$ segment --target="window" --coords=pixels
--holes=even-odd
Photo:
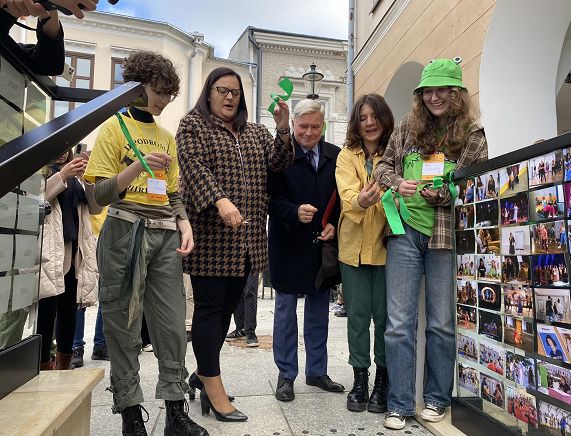
[[[64,87],[80,88],[89,89],[93,89],[94,59],[93,55],[74,53],[66,53],[65,62],[74,68],[75,72],[74,76],[70,82],[60,76],[54,78],[56,85]],[[52,107],[52,118],[56,118],[81,105],[81,103],[61,101],[54,101]]]
[[[118,58],[113,58],[111,64],[111,89],[112,89],[123,84],[123,68],[122,64],[124,59]]]

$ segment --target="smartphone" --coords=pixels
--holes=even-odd
[[[85,143],[79,143],[76,145],[75,152],[75,157],[80,157],[83,152],[84,154],[87,150],[87,144]]]
[[[57,9],[65,15],[72,15],[72,12],[65,8],[61,6],[52,3],[48,0],[35,0],[35,3],[38,3],[48,11]],[[78,7],[81,9],[85,9],[85,6],[79,2]]]

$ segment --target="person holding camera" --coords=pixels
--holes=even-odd
[[[9,37],[9,32],[13,25],[17,23],[18,18],[30,16],[39,17],[36,29],[37,44],[19,44],[26,56],[25,58],[27,66],[36,74],[43,75],[58,75],[63,72],[65,63],[64,38],[63,30],[58,17],[57,7],[66,9],[80,19],[84,17],[80,4],[82,9],[90,11],[96,9],[98,0],[55,0],[48,2],[37,2],[33,0],[0,0],[0,44]]]

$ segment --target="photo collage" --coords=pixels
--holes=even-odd
[[[458,196],[455,200],[455,227],[457,282],[457,325],[458,385],[466,396],[475,395],[502,409],[518,421],[534,429],[560,428],[560,421],[567,419],[571,396],[571,295],[568,270],[569,266],[571,202],[571,148],[553,152],[456,182]]]

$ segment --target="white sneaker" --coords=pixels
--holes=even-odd
[[[152,344],[148,344],[142,347],[142,351],[147,352],[153,352],[153,348]]]
[[[430,404],[426,404],[424,408],[421,413],[421,418],[426,421],[431,422],[438,422],[444,419],[445,415],[445,408],[439,407],[435,405]]]
[[[383,420],[383,426],[389,429],[399,430],[404,428],[406,424],[406,417],[401,415],[396,412],[389,412]]]

